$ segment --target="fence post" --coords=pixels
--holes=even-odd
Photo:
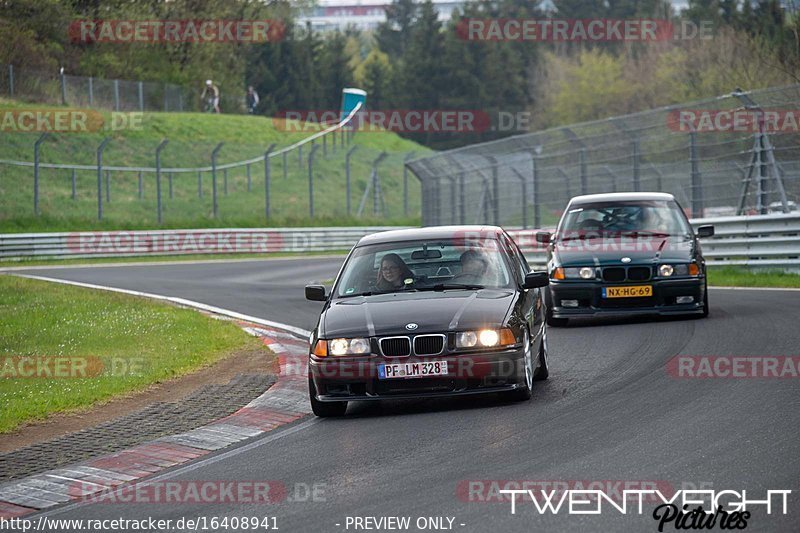
[[[66,88],[66,79],[63,66],[60,70],[60,81],[61,95],[62,105],[67,105]]]
[[[96,152],[97,166],[97,189],[98,211],[98,220],[102,221],[103,215],[102,168],[102,158],[103,152],[107,144],[111,141],[111,137],[106,137],[99,145]]]
[[[140,200],[143,199],[143,174],[140,170],[138,173],[138,197]]]
[[[345,161],[346,185],[346,212],[349,217],[351,213],[351,174],[350,159],[352,155],[357,148],[357,146],[354,146],[347,151]]]
[[[408,170],[405,164],[416,154],[413,151],[406,154],[404,158],[403,173],[403,198],[404,216],[408,216]]]
[[[382,191],[380,184],[380,181],[378,173],[378,165],[389,155],[385,152],[382,152],[375,160],[373,163],[372,173],[373,185],[373,215],[378,214],[378,207],[379,201],[381,206],[381,216],[385,215]]]
[[[169,142],[167,139],[163,139],[156,149],[155,157],[156,161],[156,178],[157,200],[157,219],[159,226],[162,222],[162,204],[161,181],[161,163],[160,154],[162,150]]]
[[[335,154],[337,150],[337,144],[336,135],[336,131],[334,130],[331,135],[332,139],[332,153]]]
[[[120,109],[119,85],[119,80],[115,79],[113,84],[114,90],[114,107],[115,111],[119,111]]]
[[[495,225],[500,225],[499,180],[499,170],[496,158],[492,156],[487,156],[487,158],[492,165],[492,179],[493,221]]]
[[[524,175],[515,168],[511,167],[512,170],[516,176],[520,179],[522,190],[522,221],[523,229],[527,229],[528,225],[528,215],[527,206],[528,200],[527,195],[527,181]]]
[[[586,149],[582,147],[579,152],[580,174],[581,190],[581,194],[585,195],[588,194],[588,181],[587,172]]]
[[[267,149],[264,154],[265,191],[265,216],[268,221],[271,215],[271,170],[270,155],[277,143],[272,143]]]
[[[459,173],[459,224],[466,224],[466,204],[465,185],[466,177],[464,172]]]
[[[39,177],[40,171],[39,166],[40,158],[39,153],[41,144],[50,133],[44,132],[39,137],[34,144],[34,195],[34,213],[37,217],[39,214]]]
[[[323,135],[322,138],[323,156],[326,157],[327,157],[327,135]]]
[[[139,108],[142,113],[144,110],[144,105],[143,86],[143,82],[139,80],[138,85],[138,92]]]
[[[13,65],[9,63],[8,67],[9,83],[9,96],[13,97],[14,93],[14,74]]]
[[[703,202],[702,177],[699,171],[699,162],[697,156],[696,133],[693,131],[689,133],[690,146],[691,186],[692,216],[696,218],[701,217],[704,209]]]
[[[197,184],[198,198],[201,199],[203,198],[202,179],[202,171],[198,171],[197,176]]]
[[[247,192],[252,192],[251,166],[249,162],[246,166],[247,188]]]
[[[72,200],[76,200],[77,196],[76,185],[76,169],[72,169],[71,176],[71,198]]]
[[[218,213],[218,198],[217,191],[216,168],[217,163],[216,162],[218,153],[225,144],[221,142],[216,146],[212,152],[211,156],[212,168],[212,178],[213,216],[216,220]]]
[[[94,77],[89,77],[88,80],[88,97],[89,105],[91,108],[94,104],[93,78]]]
[[[309,212],[310,218],[314,219],[314,207],[313,184],[313,163],[314,155],[319,146],[315,144],[313,144],[308,156],[308,175],[309,197]]]
[[[169,173],[168,174],[169,196],[170,200],[174,199],[173,188],[173,173],[171,172]]]
[[[633,174],[633,187],[635,192],[639,192],[641,190],[640,177],[640,164],[639,143],[636,139],[632,143]]]
[[[224,167],[223,172],[223,178],[224,184],[223,182],[224,188],[224,195],[227,196],[228,194],[228,169]]]
[[[539,199],[539,184],[538,173],[537,156],[532,153],[532,178],[533,194],[534,216],[534,228],[541,228],[540,204]]]
[[[106,169],[105,174],[105,185],[106,203],[110,203],[110,171]]]

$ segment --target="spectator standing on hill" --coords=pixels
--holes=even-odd
[[[219,103],[220,93],[219,89],[209,78],[206,82],[201,98],[206,105],[206,110],[207,112],[211,106],[215,113],[220,113]]]
[[[253,86],[248,86],[246,96],[246,103],[247,109],[249,114],[254,114],[257,106],[259,102],[259,97]]]

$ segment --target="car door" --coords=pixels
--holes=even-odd
[[[521,313],[528,325],[529,331],[534,339],[541,328],[541,319],[538,315],[542,314],[537,312],[541,308],[540,295],[540,289],[520,289],[521,293],[520,301]],[[530,272],[530,268],[526,260],[516,244],[507,234],[503,234],[501,241],[504,249],[509,258],[518,281],[518,286],[522,287],[526,274]]]

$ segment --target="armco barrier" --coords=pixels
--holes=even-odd
[[[201,229],[23,234],[0,234],[0,260],[60,258],[116,257],[196,254],[302,252],[349,250],[361,236],[398,227],[340,227],[335,228],[223,229]],[[691,220],[693,227],[712,223],[716,229],[716,236],[701,240],[704,254],[710,264],[786,267],[800,267],[800,213],[794,213]],[[545,262],[546,249],[534,239],[537,230],[508,229],[532,264],[540,265]]]

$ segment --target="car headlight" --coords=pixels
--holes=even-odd
[[[590,267],[572,267],[568,268],[563,268],[563,278],[555,278],[558,279],[593,279],[596,277],[594,268]]]
[[[457,334],[456,339],[456,346],[459,348],[471,348],[477,345],[478,339],[477,333],[472,331],[462,332]]]
[[[662,277],[677,276],[698,276],[700,271],[699,266],[694,263],[689,264],[665,265],[659,266],[659,273]],[[672,273],[665,273],[668,271]]]
[[[456,348],[493,347],[513,345],[517,342],[513,332],[510,328],[503,328],[499,330],[491,329],[487,329],[476,331],[459,332],[456,336]]]
[[[370,353],[370,344],[368,339],[364,338],[337,338],[329,341],[329,353],[334,356],[355,355],[362,355]]]
[[[659,266],[659,275],[662,277],[668,277],[672,276],[674,272],[674,267],[671,265],[667,264],[663,264]]]

